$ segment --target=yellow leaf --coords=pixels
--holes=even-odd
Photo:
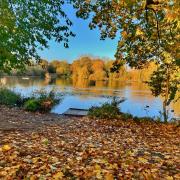
[[[97,170],[101,170],[101,166],[97,164],[95,166],[96,171]]]
[[[167,175],[166,180],[173,180],[173,177],[172,176],[168,176]]]
[[[30,180],[36,180],[36,177],[34,175],[30,177]]]
[[[98,179],[102,179],[102,177],[101,172],[97,172],[96,175],[97,180]]]
[[[109,173],[105,175],[105,180],[114,180],[114,178],[112,174]]]
[[[127,37],[127,32],[125,31],[121,32],[121,33],[124,39],[125,38]]]
[[[143,163],[147,163],[148,162],[147,159],[140,157],[139,156],[138,160]]]
[[[2,151],[9,151],[11,148],[11,146],[9,145],[5,145],[2,147]]]
[[[142,33],[141,29],[137,28],[136,33],[137,37],[139,35],[143,35],[143,31]]]
[[[64,174],[61,172],[56,173],[53,177],[53,179],[57,180],[62,179],[63,179]]]

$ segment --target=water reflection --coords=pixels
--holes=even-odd
[[[28,78],[23,79],[20,77],[4,77],[0,78],[0,82],[1,86],[5,86],[16,89],[17,91],[21,90],[21,92],[26,94],[30,93],[34,90],[44,88],[48,89],[50,88],[54,88],[62,92],[69,93],[65,97],[62,103],[57,106],[53,109],[53,112],[59,113],[63,112],[70,107],[81,108],[88,108],[94,105],[98,105],[109,100],[106,96],[111,96],[115,95],[120,97],[124,97],[128,100],[121,104],[121,110],[124,112],[128,112],[133,114],[137,116],[158,116],[161,109],[162,111],[162,101],[160,98],[156,98],[152,96],[148,86],[141,82],[119,81],[115,80],[105,81],[90,81],[86,79],[76,79],[78,78],[70,79],[42,79],[38,77]],[[172,108],[176,117],[180,117],[180,102],[172,104]],[[148,104],[149,108],[145,108]]]

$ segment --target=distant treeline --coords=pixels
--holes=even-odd
[[[150,63],[146,65],[146,67],[140,70],[132,69],[129,68],[126,64],[122,62],[122,66],[120,68],[118,72],[111,72],[111,68],[113,67],[114,60],[104,60],[99,58],[95,58],[87,56],[83,56],[76,60],[71,64],[70,64],[66,61],[54,60],[50,62],[46,60],[40,60],[42,61],[38,64],[32,64],[32,66],[28,66],[25,71],[24,71],[19,72],[15,71],[11,74],[21,76],[19,75],[34,76],[46,76],[44,75],[48,73],[50,74],[54,74],[59,77],[66,77],[75,79],[77,78],[93,80],[106,80],[110,79],[121,80],[144,81],[148,80],[148,77],[149,79],[151,73],[156,69],[156,65],[154,63]]]

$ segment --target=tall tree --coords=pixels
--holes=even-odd
[[[179,50],[180,40],[180,15],[179,17],[180,9],[180,0],[106,0],[95,0],[97,1],[89,0],[85,1],[81,0],[72,1],[76,9],[77,7],[77,16],[86,19],[90,17],[93,19],[89,25],[90,29],[99,28],[101,35],[101,39],[110,38],[114,39],[118,35],[119,39],[115,56],[116,58],[125,60],[131,67],[142,68],[150,61],[155,60],[159,67],[157,71],[155,71],[149,84],[152,88],[153,95],[163,95],[164,99],[164,119],[167,120],[166,106],[168,106],[169,102],[168,97],[174,97],[178,89],[177,87],[180,80],[179,76],[177,75],[180,64],[180,54]],[[161,84],[159,83],[158,79],[162,71],[164,71],[163,78],[164,79],[168,78],[168,82]],[[116,70],[120,67],[118,63],[115,63],[113,70]],[[162,88],[159,92],[158,88],[161,86]],[[173,95],[170,93],[173,88]],[[174,75],[169,77],[169,73]],[[166,91],[166,95],[164,96],[164,91]]]
[[[0,3],[0,70],[9,71],[13,69],[22,68],[24,67],[24,65],[29,63],[30,59],[34,59],[39,60],[40,58],[36,50],[46,48],[48,47],[48,40],[53,39],[58,42],[63,42],[65,47],[68,47],[68,40],[69,36],[75,36],[69,29],[72,23],[63,10],[63,4],[68,1],[62,0],[13,0],[1,0]]]

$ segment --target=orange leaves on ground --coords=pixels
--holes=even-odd
[[[52,125],[40,127],[38,130],[24,131],[9,131],[8,133],[1,131],[0,145],[0,179],[23,179],[28,178],[32,180],[41,179],[84,179],[103,179],[107,180],[120,179],[143,179],[147,180],[152,179],[165,179],[170,180],[179,178],[179,148],[178,144],[180,143],[179,136],[179,128],[172,125],[168,125],[146,122],[137,124],[136,122],[131,121],[111,120],[113,121],[103,120],[92,120],[85,118],[81,119],[72,119],[67,122],[59,123]]]

